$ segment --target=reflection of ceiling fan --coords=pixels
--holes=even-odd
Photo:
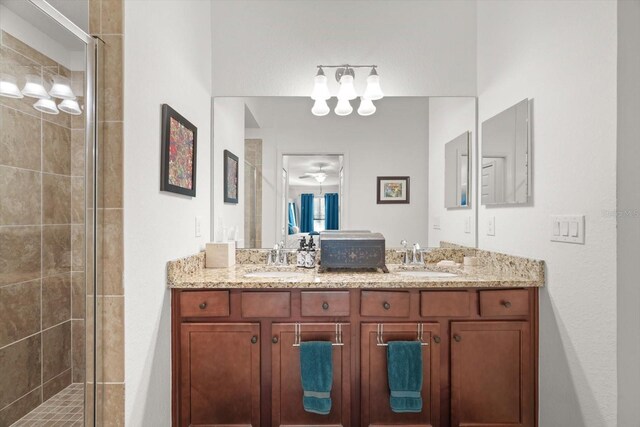
[[[326,173],[322,171],[322,166],[320,166],[318,172],[308,172],[298,177],[302,179],[314,178],[319,184],[321,184],[325,181],[327,177]]]

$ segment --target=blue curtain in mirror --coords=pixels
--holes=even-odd
[[[300,232],[305,233],[309,233],[314,231],[314,194],[301,194],[301,209],[300,228]]]
[[[326,193],[325,196],[325,230],[339,230],[339,198],[337,193]]]
[[[295,228],[297,227],[296,209],[296,205],[295,202],[292,202],[288,203],[288,234],[295,234],[296,232]]]

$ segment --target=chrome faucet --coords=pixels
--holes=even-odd
[[[284,242],[280,241],[278,244],[274,245],[273,249],[269,251],[267,261],[267,265],[272,266],[288,266],[288,258],[286,250],[284,248]]]
[[[406,240],[402,240],[401,243],[404,249],[405,254],[404,259],[404,265],[424,265],[424,254],[425,250],[421,249],[420,244],[418,243],[414,243],[413,247],[410,249]]]
[[[412,264],[416,264],[423,265],[424,263],[424,257],[423,252],[418,242],[413,245],[413,251],[412,256],[413,254],[413,259]]]

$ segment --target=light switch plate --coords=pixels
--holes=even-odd
[[[551,216],[550,231],[551,241],[568,243],[585,244],[585,215],[555,215]]]
[[[195,219],[195,237],[201,237],[202,233],[202,217],[200,216],[196,216]]]
[[[440,217],[437,216],[432,218],[433,228],[433,229],[438,230],[442,229],[441,228],[440,221]]]
[[[468,216],[465,218],[464,231],[465,233],[470,234],[471,232],[471,218],[472,217]]]
[[[489,236],[495,236],[495,216],[492,216],[488,218],[487,223],[487,233],[485,233]]]

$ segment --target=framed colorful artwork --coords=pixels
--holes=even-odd
[[[162,125],[161,148],[162,152],[161,175],[161,190],[195,197],[196,191],[197,128],[168,105],[162,104]]]
[[[224,150],[224,202],[227,203],[238,204],[238,187],[239,183],[238,179],[239,173],[239,162],[238,157],[227,150]]]
[[[410,177],[377,177],[377,204],[410,204]]]

